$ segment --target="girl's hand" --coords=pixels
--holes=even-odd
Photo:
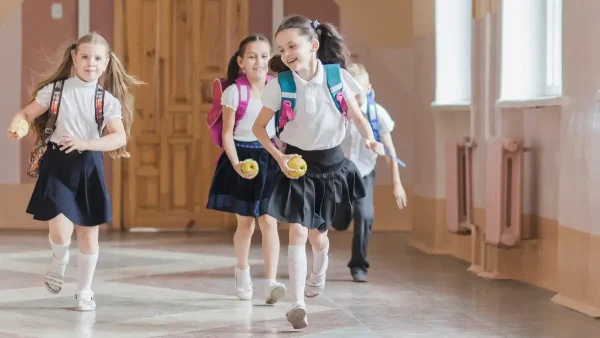
[[[19,138],[18,134],[10,129],[10,126],[7,131],[7,137],[10,139],[14,140],[18,140]]]
[[[66,152],[64,153],[69,153],[75,150],[81,152],[89,149],[89,144],[88,140],[79,139],[68,135],[63,135],[61,141],[59,142],[60,150]]]
[[[393,186],[393,194],[399,209],[402,209],[407,206],[407,200],[406,193],[401,183],[394,183]]]
[[[235,165],[233,165],[234,170],[239,174],[242,178],[250,180],[254,178],[258,175],[258,171],[257,171],[253,173],[246,173],[242,171],[242,165],[248,160],[244,160],[244,161],[239,162]]]
[[[298,170],[290,168],[287,163],[293,158],[301,158],[301,156],[296,154],[282,154],[277,160],[281,170],[286,176],[287,177],[291,179],[298,179],[299,177],[292,176],[291,173],[299,172],[298,171]]]
[[[26,121],[24,114],[20,113],[19,111],[11,120],[9,126],[7,130],[7,137],[10,139],[17,140],[21,138],[17,132],[13,130],[12,129],[22,120]],[[29,129],[27,125],[27,130]]]
[[[385,154],[385,152],[383,144],[379,142],[375,141],[365,140],[365,143],[366,147],[380,156],[384,156]]]

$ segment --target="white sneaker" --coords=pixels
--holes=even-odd
[[[291,323],[294,329],[302,329],[307,327],[308,325],[305,305],[293,304],[292,308],[287,311],[286,316],[287,320]]]
[[[67,257],[65,261],[60,261],[53,255],[51,268],[47,271],[44,279],[44,283],[46,288],[50,293],[55,294],[59,294],[62,288],[64,281],[64,274],[65,268],[69,261],[68,250],[66,258]]]
[[[80,294],[76,294],[75,297],[77,301],[77,306],[75,310],[78,311],[93,311],[96,309],[96,305],[95,301],[93,297],[93,293],[82,293]]]
[[[286,292],[286,288],[284,284],[277,282],[273,281],[265,285],[265,292],[266,296],[265,300],[266,304],[273,304],[277,303],[277,301],[285,296]]]
[[[245,270],[241,270],[235,267],[235,284],[237,295],[240,300],[251,300],[253,293],[253,288],[250,274],[250,270],[249,268]]]
[[[323,293],[325,287],[326,281],[326,273],[319,275],[314,274],[312,271],[306,281],[305,288],[305,297],[314,297],[319,295]]]

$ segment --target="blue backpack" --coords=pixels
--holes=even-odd
[[[277,78],[281,88],[282,96],[281,109],[275,112],[276,134],[278,139],[287,122],[295,119],[294,111],[296,100],[296,88],[292,72],[293,71],[290,70],[278,73]],[[337,64],[327,64],[322,66],[324,67],[328,87],[334,102],[337,108],[345,118],[347,123],[348,118],[347,113],[348,108],[342,92],[343,87],[343,83],[341,79],[341,67]],[[380,142],[380,137],[377,110],[374,97],[374,92],[372,89],[367,96],[367,116],[376,140]],[[386,149],[386,153],[399,164],[404,167],[406,166],[403,162],[394,156]]]
[[[281,109],[275,113],[276,129],[277,138],[283,130],[287,122],[295,119],[294,111],[296,100],[296,88],[293,76],[292,71],[288,70],[278,74],[278,80],[282,94],[282,100]],[[338,110],[347,120],[347,105],[342,93],[343,85],[341,78],[341,67],[337,64],[327,64],[322,66],[324,67],[327,83],[333,100]],[[368,120],[372,128],[377,142],[380,139],[377,113],[377,109],[374,98],[374,92],[371,90],[367,96],[367,112]]]
[[[375,139],[379,142],[381,142],[380,137],[378,119],[377,106],[375,100],[375,94],[373,89],[366,95],[367,101],[367,117],[373,131]]]

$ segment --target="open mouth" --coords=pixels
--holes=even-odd
[[[287,62],[290,66],[291,65],[298,60],[296,59],[298,58],[294,58],[287,60]]]

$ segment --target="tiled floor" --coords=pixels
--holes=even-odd
[[[284,317],[289,305],[289,296],[274,306],[266,306],[262,300],[262,266],[260,258],[260,237],[257,230],[251,255],[251,264],[255,290],[253,302],[238,301],[233,291],[233,267],[235,263],[230,233],[157,234],[139,233],[102,235],[101,253],[94,284],[98,309],[91,313],[74,312],[74,280],[76,269],[76,251],[74,244],[65,287],[60,295],[49,294],[43,286],[42,280],[50,255],[46,233],[0,233],[0,337],[323,337],[531,337],[600,338],[600,322],[550,302],[551,292],[512,281],[491,281],[478,278],[467,272],[467,263],[448,257],[426,255],[407,246],[408,233],[375,233],[371,245],[370,260],[372,265],[369,284],[352,283],[346,265],[349,253],[350,233],[332,233],[328,282],[324,295],[307,301],[309,313],[309,327],[301,331],[293,330]],[[282,251],[280,263],[280,280],[287,285],[286,244],[287,234],[282,233]]]

